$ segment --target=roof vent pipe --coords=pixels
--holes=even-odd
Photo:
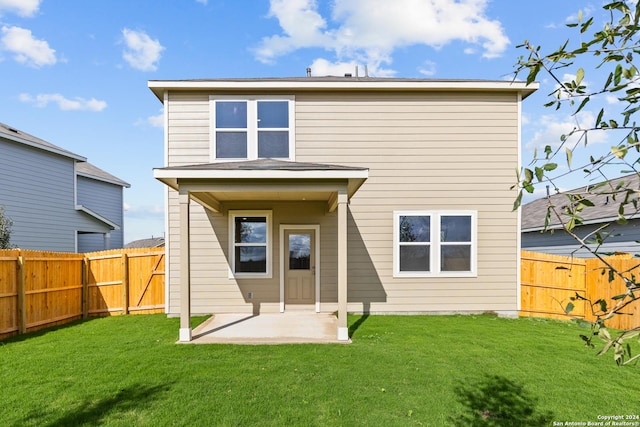
[[[368,70],[368,65],[365,64],[365,77],[369,78],[367,77],[369,77]]]
[[[358,78],[359,76],[359,72],[358,65],[356,65],[355,68],[355,77]]]
[[[309,67],[306,68],[306,73],[307,77],[311,77],[311,68]]]

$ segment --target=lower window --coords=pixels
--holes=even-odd
[[[231,272],[234,277],[271,277],[271,211],[232,211],[230,215],[230,222],[229,226],[230,232],[230,262]]]
[[[474,276],[476,272],[476,243],[477,213],[473,211],[395,211],[394,216],[394,277],[460,276]]]

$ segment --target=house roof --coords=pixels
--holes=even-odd
[[[330,210],[334,209],[340,188],[345,188],[347,197],[351,198],[368,178],[368,168],[326,164],[297,162],[269,159],[260,159],[256,160],[213,163],[177,166],[154,169],[154,177],[170,187],[179,191],[185,186],[191,194],[191,197],[215,211],[219,211],[220,203],[229,200],[306,200],[325,200],[330,202]]]
[[[86,161],[86,158],[57,146],[46,141],[2,123],[0,123],[0,137],[2,137],[20,143],[47,151],[73,159],[80,161]]]
[[[130,184],[114,176],[103,170],[88,162],[78,162],[76,165],[76,171],[78,175],[98,180],[128,188],[130,188]]]
[[[164,91],[169,90],[223,90],[227,91],[258,90],[293,90],[300,91],[311,90],[315,91],[328,90],[353,91],[374,90],[439,91],[508,91],[521,93],[523,99],[538,89],[538,83],[533,83],[528,85],[524,82],[511,80],[474,80],[440,79],[392,78],[357,77],[338,77],[328,76],[326,77],[253,78],[203,79],[179,80],[150,80],[147,85],[160,101],[164,101]]]
[[[152,248],[161,247],[165,246],[165,241],[164,237],[152,237],[150,238],[141,239],[130,242],[124,245],[124,249],[137,248]]]
[[[560,213],[569,202],[568,195],[582,195],[592,202],[595,206],[586,208],[580,213],[584,224],[594,224],[612,221],[618,219],[618,209],[626,191],[616,190],[620,185],[635,191],[630,200],[638,199],[640,188],[640,177],[635,173],[630,175],[623,176],[612,180],[580,187],[541,198],[528,203],[522,206],[522,218],[521,227],[523,232],[543,230],[549,203],[559,208]],[[637,217],[639,211],[630,204],[625,206],[625,218]],[[560,228],[560,223],[553,214],[550,219],[550,224],[548,228]],[[588,193],[589,188],[593,189],[592,193]],[[605,183],[602,187],[597,185]]]

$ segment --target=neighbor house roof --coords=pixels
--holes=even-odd
[[[76,165],[76,171],[78,175],[83,176],[90,178],[125,187],[130,189],[130,184],[114,176],[90,163],[86,162],[78,162]]]
[[[549,204],[558,208],[558,212],[563,212],[570,201],[567,195],[580,195],[588,199],[594,206],[585,208],[580,214],[583,220],[583,224],[590,224],[614,221],[618,218],[618,209],[625,196],[624,191],[617,188],[633,189],[634,193],[629,200],[637,200],[640,189],[640,177],[635,173],[604,182],[603,186],[598,186],[600,183],[580,187],[567,191],[558,193],[535,200],[522,206],[522,232],[537,231],[544,229],[545,221]],[[633,203],[625,206],[624,214],[627,219],[638,216],[638,209],[634,208]],[[552,214],[550,220],[549,228],[560,228],[560,224],[556,216]]]
[[[252,78],[248,78],[173,80],[151,80],[147,84],[160,101],[164,100],[164,90],[224,90],[228,91],[257,90],[329,90],[352,91],[366,90],[449,91],[503,91],[520,92],[523,99],[539,88],[537,82],[528,85],[524,82],[512,80],[473,80],[439,79],[395,78],[356,77],[347,76],[343,77],[327,76],[328,77]]]
[[[0,137],[2,137],[20,143],[47,151],[73,159],[80,161],[86,161],[86,158],[57,146],[46,141],[24,132],[5,124],[0,123]]]
[[[140,239],[128,243],[123,247],[127,249],[134,248],[150,248],[165,247],[165,241],[164,237],[152,237],[150,238]]]

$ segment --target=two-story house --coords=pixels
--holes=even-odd
[[[338,314],[337,339],[348,340],[347,312],[390,313],[436,313],[493,311],[505,315],[516,315],[519,308],[519,213],[511,211],[515,195],[510,189],[520,157],[521,101],[538,87],[520,82],[363,78],[293,78],[149,81],[149,87],[165,107],[165,166],[154,170],[154,176],[167,185],[167,273],[166,308],[168,315],[180,315],[180,341],[191,341],[190,313],[257,313],[305,310]]]
[[[4,206],[6,215],[13,221],[10,241],[13,246],[25,249],[66,252],[85,252],[123,247],[123,191],[129,184],[87,162],[86,158],[7,125],[0,124],[0,206]]]

